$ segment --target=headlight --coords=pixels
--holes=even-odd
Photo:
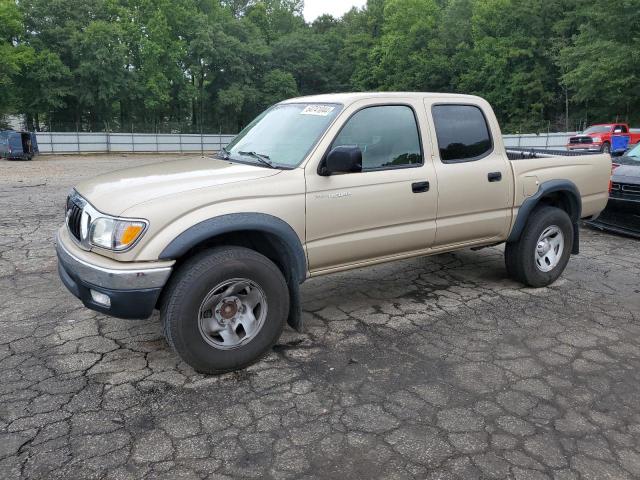
[[[601,143],[602,138],[600,137],[591,137],[593,138],[593,142],[596,143]]]
[[[80,246],[86,250],[90,250],[92,246],[96,246],[118,252],[124,251],[130,248],[139,240],[146,230],[149,224],[147,220],[114,217],[103,213],[94,208],[89,202],[73,190],[68,197],[66,208],[66,219],[67,227],[71,235],[79,242]]]
[[[105,217],[101,217],[93,221],[90,227],[89,240],[91,244],[107,249],[118,251],[125,250],[131,246],[140,238],[147,226],[145,222],[134,220],[128,220]]]

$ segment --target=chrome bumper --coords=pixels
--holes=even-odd
[[[126,319],[148,319],[157,307],[163,288],[172,272],[172,267],[164,265],[146,268],[140,268],[142,264],[136,264],[134,268],[107,268],[93,264],[85,259],[80,258],[68,249],[58,234],[56,245],[58,260],[58,273],[64,286],[88,308],[114,317]]]
[[[603,146],[599,145],[595,145],[597,146],[577,146],[579,147],[572,146],[568,146],[566,147],[568,151],[581,151],[596,152],[600,152]]]
[[[110,269],[96,266],[78,258],[68,251],[58,236],[56,239],[56,248],[59,261],[62,263],[67,271],[71,272],[83,281],[89,284],[107,289],[120,290],[132,290],[162,288],[166,283],[172,272],[172,267],[154,267],[143,269]]]

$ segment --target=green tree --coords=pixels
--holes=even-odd
[[[268,72],[264,75],[262,82],[261,108],[265,108],[288,98],[295,97],[299,95],[295,79],[292,74],[281,70],[276,69]]]
[[[0,115],[13,109],[18,101],[15,80],[23,67],[31,62],[33,58],[33,50],[17,44],[23,31],[22,16],[15,2],[11,0],[0,0]]]
[[[438,33],[441,10],[435,0],[386,0],[384,8],[384,20],[383,33],[379,45],[373,49],[370,59],[373,76],[380,87],[386,90],[424,90],[439,91],[448,87],[448,71],[446,59],[442,56],[442,46]]]
[[[70,75],[70,71],[61,61],[57,54],[47,50],[43,50],[30,56],[29,61],[23,64],[20,73],[17,77],[17,82],[19,86],[17,90],[20,100],[20,106],[27,118],[27,124],[30,129],[41,130],[40,117],[41,113],[50,113],[65,106],[65,98],[72,92],[68,82]]]
[[[238,130],[268,105],[288,96],[355,90],[405,90],[450,91],[482,95],[493,104],[505,131],[534,131],[565,123],[567,100],[572,124],[587,120],[638,119],[640,108],[640,41],[634,26],[640,24],[640,0],[447,0],[368,0],[365,8],[351,10],[340,19],[326,15],[307,25],[303,19],[303,0],[19,0],[0,0],[0,112],[26,114],[29,125],[59,128],[165,129],[169,131]]]
[[[573,41],[560,50],[558,61],[564,72],[562,79],[571,91],[572,103],[580,110],[583,118],[603,122],[614,121],[616,117],[637,121],[640,120],[640,37],[637,26],[640,25],[640,2],[625,0],[595,0],[586,4],[582,4],[577,11],[579,21],[578,32]],[[624,25],[620,25],[620,19],[624,19]]]
[[[492,103],[507,130],[520,130],[529,131],[541,129],[546,126],[548,114],[557,113],[561,98],[561,91],[558,81],[559,74],[552,54],[551,43],[553,36],[553,19],[562,17],[558,2],[540,0],[488,0],[474,2],[472,29],[473,46],[459,77],[457,90],[483,95]]]
[[[122,40],[123,35],[118,23],[100,21],[93,21],[84,30],[77,32],[72,37],[73,44],[72,53],[78,66],[73,70],[73,82],[76,86],[76,97],[79,110],[87,113],[92,128],[99,128],[103,127],[102,123],[112,116],[115,110],[118,97],[125,86],[125,68],[126,48]]]

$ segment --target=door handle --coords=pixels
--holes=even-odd
[[[413,193],[423,193],[428,192],[430,188],[430,184],[427,180],[423,182],[417,182],[412,184],[412,189]]]
[[[488,174],[488,181],[491,182],[498,182],[502,180],[502,173],[500,172],[492,172]]]

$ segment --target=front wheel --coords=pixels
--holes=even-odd
[[[508,273],[514,279],[526,285],[537,288],[548,286],[557,280],[566,268],[573,248],[574,227],[567,213],[559,208],[546,206],[536,209],[531,215],[519,240],[515,242],[507,243],[505,250],[505,260]]]
[[[224,247],[205,251],[186,261],[175,274],[168,287],[161,309],[166,339],[183,360],[200,373],[213,374],[241,369],[257,361],[272,348],[282,333],[289,310],[289,292],[283,275],[276,265],[264,256],[252,250],[239,247]]]
[[[611,153],[611,146],[609,142],[604,142],[602,146],[601,151],[603,153]]]

